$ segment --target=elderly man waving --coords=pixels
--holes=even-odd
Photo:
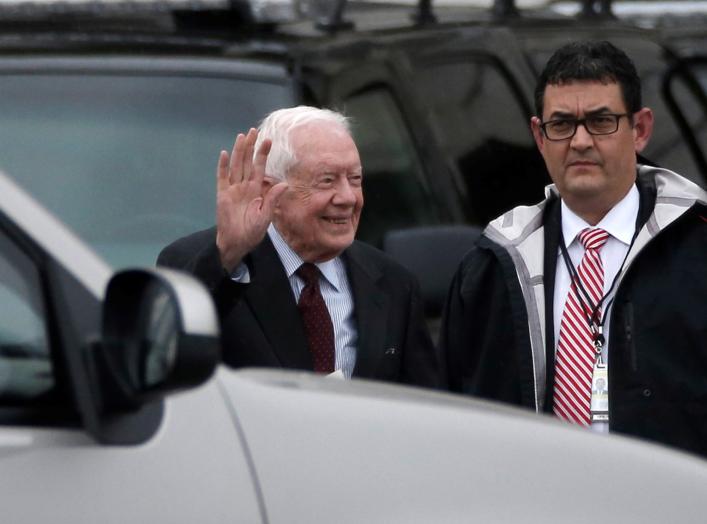
[[[344,115],[328,110],[301,106],[271,112],[258,129],[237,137],[231,156],[222,150],[217,168],[217,227],[181,238],[163,250],[157,263],[190,271],[210,288],[220,313],[224,362],[234,367],[253,366],[296,368],[325,373],[339,371],[346,377],[362,377],[432,387],[439,386],[439,362],[425,325],[418,285],[413,276],[375,248],[354,240],[363,204],[361,161]]]

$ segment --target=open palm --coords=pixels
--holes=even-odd
[[[254,148],[258,133],[256,129],[250,129],[247,135],[238,134],[230,158],[226,150],[220,153],[217,170],[217,243],[223,267],[230,272],[239,264],[243,257],[261,242],[271,221],[274,205],[287,186],[284,182],[271,186],[264,183],[265,167],[271,144],[270,140],[264,140],[254,156]]]

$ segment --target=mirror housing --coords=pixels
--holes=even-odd
[[[101,338],[89,351],[94,385],[93,390],[100,401],[97,406],[98,415],[134,411],[151,402],[158,401],[169,392],[200,385],[211,376],[220,360],[219,332],[217,314],[210,295],[198,281],[185,273],[160,268],[121,271],[112,277],[107,287],[103,309]]]

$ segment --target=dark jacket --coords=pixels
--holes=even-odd
[[[268,236],[245,258],[251,275],[251,284],[240,284],[233,282],[221,266],[215,240],[215,227],[180,239],[164,249],[158,257],[158,264],[188,271],[196,276],[211,290],[219,312],[222,336],[223,361],[233,367],[280,367],[307,370],[313,370],[311,355],[307,347],[303,324],[284,268]],[[426,328],[418,284],[412,275],[377,249],[355,241],[342,255],[353,295],[355,318],[358,334],[356,361],[353,376],[432,387],[440,386],[440,373],[437,355]]]
[[[650,439],[707,455],[707,194],[699,187],[669,171],[640,165],[637,182],[641,199],[637,226],[640,230],[619,280],[612,308],[609,346],[610,430]],[[548,412],[552,410],[555,347],[553,317],[554,282],[561,225],[559,198],[553,185],[548,187],[546,200],[536,206],[516,208],[489,224],[475,247],[463,260],[450,289],[441,336],[441,346],[447,361],[447,374],[451,390]]]

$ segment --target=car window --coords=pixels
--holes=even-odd
[[[364,176],[363,184],[365,203],[358,232],[358,237],[376,245],[381,245],[383,235],[387,230],[438,223],[422,167],[411,136],[391,93],[384,87],[373,87],[348,97],[345,102],[344,112],[352,118],[354,136],[360,153]]]
[[[0,406],[23,404],[49,392],[54,386],[54,381],[47,337],[44,305],[42,299],[39,274],[31,260],[4,236],[0,233]]]
[[[256,124],[268,111],[291,104],[291,93],[286,86],[275,82],[229,78],[168,75],[152,76],[141,74],[36,74],[0,74],[0,166],[116,267],[153,264],[161,248],[178,237],[213,225],[215,213],[215,167],[220,149],[230,150],[236,133]]]
[[[642,75],[644,100],[643,105],[651,108],[655,116],[655,124],[652,137],[643,153],[648,159],[665,168],[675,171],[688,178],[696,181],[701,178],[696,160],[690,151],[686,141],[667,105],[663,92],[663,83],[667,66],[661,63],[646,71],[638,73]],[[696,109],[694,99],[690,100],[681,96],[681,103]],[[684,86],[675,86],[678,90],[683,91]]]
[[[493,61],[466,59],[461,62],[431,63],[421,64],[418,74],[420,88],[428,104],[435,131],[441,146],[446,149],[447,156],[455,160],[458,175],[467,194],[469,218],[472,223],[484,224],[520,203],[530,204],[543,198],[543,188],[549,181],[541,158],[536,149],[529,127],[530,109],[515,93],[507,77]]]
[[[692,126],[699,144],[703,145],[703,151],[706,156],[707,154],[707,107],[703,104],[701,113],[698,111],[693,121]],[[702,99],[707,101],[707,62],[702,62],[701,64],[694,67],[694,73],[702,89]],[[704,184],[707,180],[707,173],[705,173],[705,177],[703,178],[703,186],[707,186],[707,184]]]
[[[676,110],[689,127],[702,151],[702,155],[707,155],[707,61],[684,66],[689,68],[690,73],[697,82],[698,86],[691,86],[682,74],[673,74],[668,77],[667,96],[676,106]],[[696,170],[685,170],[684,175],[703,187],[707,187],[707,173],[700,177]],[[702,88],[700,93],[694,90]]]

